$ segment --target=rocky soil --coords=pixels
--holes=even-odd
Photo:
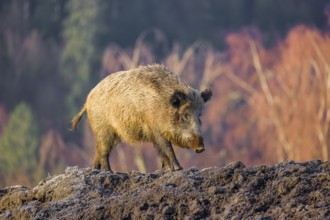
[[[113,174],[89,168],[80,169],[76,167],[68,167],[64,174],[48,177],[32,189],[22,186],[12,186],[0,190],[0,219],[330,219],[330,162],[312,161],[301,163],[290,161],[270,166],[246,166],[239,161],[222,168],[214,167],[201,170],[194,168],[173,172],[158,171],[154,173],[142,173],[135,171],[128,173],[117,173]]]

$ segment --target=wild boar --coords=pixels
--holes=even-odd
[[[98,83],[90,92],[84,105],[81,110],[72,120],[72,130],[76,129],[78,123],[86,111],[88,120],[96,139],[96,151],[93,166],[96,169],[112,171],[109,162],[109,155],[111,151],[119,142],[124,141],[129,143],[152,142],[158,153],[161,159],[162,167],[173,171],[182,169],[173,151],[172,144],[184,148],[190,148],[199,153],[204,152],[204,146],[203,139],[201,135],[201,124],[200,117],[202,113],[204,105],[212,96],[212,91],[209,89],[200,92],[192,88],[186,84],[176,75],[167,69],[163,65],[153,64],[111,74]]]

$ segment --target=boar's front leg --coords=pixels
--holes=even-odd
[[[169,159],[167,155],[165,155],[161,150],[157,150],[160,148],[156,147],[156,149],[158,153],[158,154],[161,158],[161,168],[167,170],[171,170],[171,164]]]
[[[154,145],[158,153],[158,154],[161,158],[162,168],[173,171],[177,170],[181,170],[182,168],[177,159],[175,155],[175,153],[172,147],[171,143],[164,138],[160,136],[158,136],[155,140]]]

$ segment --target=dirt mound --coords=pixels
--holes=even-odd
[[[254,166],[246,167],[242,162],[235,162],[223,168],[212,167],[201,170],[191,168],[187,170],[172,172],[159,171],[146,174],[134,171],[127,174],[123,173],[114,174],[88,168],[80,169],[76,167],[68,167],[64,174],[47,178],[31,189],[21,186],[8,187],[0,191],[0,219],[24,219],[28,218],[39,219],[135,219],[199,219],[203,218],[216,219],[239,219],[243,218],[262,219],[286,219],[295,218],[330,219],[330,162],[313,161],[302,163],[290,161],[270,166]]]

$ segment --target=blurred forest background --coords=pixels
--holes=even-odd
[[[206,144],[206,151],[198,155],[186,149],[175,148],[178,159],[185,168],[192,166],[198,167],[221,166],[238,159],[247,164],[270,164],[285,160],[303,161],[312,159],[329,160],[330,120],[330,0],[291,0],[287,1],[269,0],[206,0],[202,1],[176,0],[159,1],[147,0],[0,0],[0,186],[19,184],[30,186],[47,176],[63,172],[66,166],[77,165],[81,167],[91,166],[94,152],[94,140],[85,118],[75,133],[68,130],[72,116],[78,112],[91,88],[107,75],[116,71],[129,69],[142,64],[162,63],[178,74],[187,82],[197,88],[211,87],[215,95],[204,111],[202,128]],[[121,144],[112,153],[110,158],[113,170],[124,172],[135,170],[149,172],[160,168],[160,164],[153,147],[149,144],[133,145]]]

